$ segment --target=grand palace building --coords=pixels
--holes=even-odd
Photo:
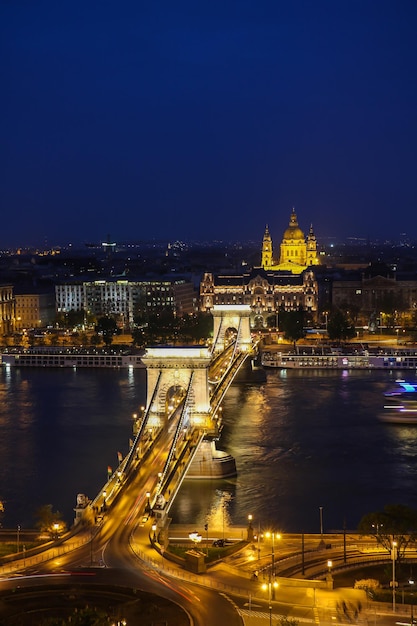
[[[253,268],[251,272],[236,274],[221,274],[205,273],[200,284],[200,300],[202,310],[209,311],[214,305],[229,304],[243,304],[250,305],[253,313],[252,324],[258,327],[266,324],[267,318],[283,309],[287,311],[297,310],[301,307],[315,318],[318,308],[318,286],[313,267],[319,265],[316,239],[311,226],[307,238],[299,227],[294,208],[291,213],[289,225],[283,234],[278,260],[274,258],[272,239],[267,225],[263,239],[261,255],[261,266]]]

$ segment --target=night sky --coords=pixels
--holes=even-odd
[[[0,246],[94,242],[108,238],[118,241],[149,239],[212,240],[261,240],[266,223],[278,245],[294,205],[304,233],[312,222],[317,239],[328,237],[400,238],[402,232],[417,241],[417,0],[333,0],[179,1],[0,0],[1,97],[0,102],[0,207],[1,213]]]

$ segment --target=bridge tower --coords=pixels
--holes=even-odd
[[[211,310],[214,319],[213,340],[213,352],[220,352],[224,350],[232,339],[236,338],[237,350],[244,352],[252,350],[252,341],[250,329],[250,321],[251,309],[250,305],[215,305]]]
[[[146,353],[142,360],[147,369],[147,395],[146,410],[149,414],[149,425],[160,423],[165,420],[168,413],[170,392],[180,389],[185,396],[187,392],[187,404],[189,415],[189,420],[193,426],[204,428],[211,427],[208,370],[211,359],[210,350],[204,346],[189,346],[175,347],[159,346],[146,348]]]

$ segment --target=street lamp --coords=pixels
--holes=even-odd
[[[254,537],[252,522],[253,517],[252,514],[249,514],[248,517],[248,523],[247,536],[247,540],[248,542],[252,542]]]
[[[262,589],[268,591],[268,600],[269,618],[269,622],[270,626],[272,625],[272,606],[271,602],[272,600],[272,596],[275,590],[279,586],[277,582],[275,581],[271,582],[271,577],[268,583],[263,583],[262,585]]]
[[[146,493],[147,502],[146,507],[146,512],[150,512],[151,509],[150,504],[150,497],[151,495],[149,491],[147,492]]]
[[[17,553],[19,553],[20,549],[20,532],[21,528],[19,524],[17,527]]]
[[[320,519],[320,532],[322,539],[323,537],[323,506],[321,506],[319,507]]]
[[[54,534],[54,538],[57,539],[58,537],[59,523],[55,523],[53,524]]]
[[[151,528],[153,532],[153,541],[155,542],[157,538],[156,535],[157,526],[158,525],[154,524],[153,523]]]
[[[411,579],[408,581],[411,588],[411,597],[410,601],[411,611],[411,621],[410,619],[411,626],[415,625],[414,624],[413,609],[413,589],[414,581],[415,580]]]
[[[107,492],[105,491],[102,492],[103,498],[103,511],[107,510],[106,509],[106,500]]]
[[[391,549],[392,569],[392,602],[393,612],[395,612],[396,608],[396,602],[395,589],[397,582],[396,584],[395,575],[395,564],[397,557],[397,542],[393,540]]]
[[[266,532],[265,535],[268,539],[271,538],[272,542],[271,563],[271,569],[272,575],[275,579],[275,538],[279,540],[280,538],[281,540],[281,534],[279,533],[270,532]],[[272,590],[273,595],[273,599],[275,599],[274,588]]]

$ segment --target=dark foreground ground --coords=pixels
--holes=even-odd
[[[48,623],[89,624],[108,624],[107,617],[111,618],[110,623],[122,624],[125,619],[127,624],[139,624],[143,626],[169,625],[182,626],[189,626],[189,620],[185,612],[175,604],[158,596],[130,589],[105,585],[73,584],[48,587],[21,588],[17,586],[12,589],[0,592],[0,626],[40,626]],[[97,615],[98,621],[90,621],[89,613]],[[52,618],[63,620],[62,622],[52,622]]]

